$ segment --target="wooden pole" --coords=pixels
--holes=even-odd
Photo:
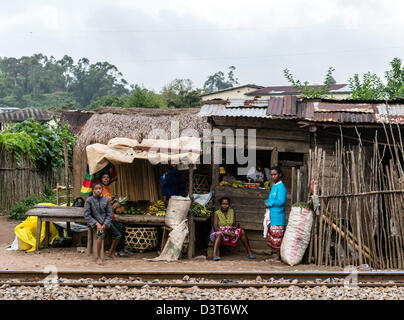
[[[271,167],[276,166],[278,166],[278,151],[276,147],[272,149],[271,154],[271,161],[270,163]]]
[[[194,166],[193,164],[189,164],[189,191],[188,193],[191,200],[191,205],[189,211],[188,226],[189,224],[189,234],[188,255],[188,259],[190,259],[194,256],[195,246],[195,229],[193,215],[192,209],[193,195],[193,174]]]
[[[67,141],[65,137],[64,142],[64,153],[65,171],[65,180],[66,192],[66,196],[67,206],[70,206],[70,195],[69,180],[68,175],[69,165],[68,158]]]

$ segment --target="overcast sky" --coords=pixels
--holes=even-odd
[[[72,56],[76,62],[80,57],[88,57],[91,62],[106,61],[116,65],[130,83],[142,84],[147,88],[159,91],[161,87],[176,78],[190,78],[197,87],[201,87],[208,76],[220,70],[227,72],[229,66],[234,64],[240,84],[253,83],[266,86],[288,84],[282,72],[287,67],[298,79],[321,84],[329,66],[335,67],[334,76],[338,83],[344,83],[355,73],[374,72],[381,76],[389,67],[389,63],[395,56],[404,59],[404,0],[282,0],[250,1],[204,0],[147,0],[79,0],[60,1],[44,0],[0,0],[0,56],[15,57],[40,53],[60,59],[64,54]]]

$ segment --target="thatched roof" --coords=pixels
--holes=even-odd
[[[198,116],[200,108],[188,109],[160,109],[138,108],[127,108],[103,107],[90,112],[88,112],[93,114],[80,131],[77,138],[77,147],[83,151],[87,145],[95,143],[101,143],[106,144],[111,138],[122,137],[135,139],[140,142],[145,138],[147,138],[150,132],[155,129],[164,130],[170,140],[171,124],[174,120],[179,122],[179,135],[185,129],[193,129],[197,131],[202,139],[203,133],[203,129],[210,129],[210,125],[205,118]]]

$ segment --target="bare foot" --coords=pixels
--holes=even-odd
[[[115,259],[115,254],[110,251],[108,251],[107,256],[111,259]]]
[[[98,265],[102,265],[103,263],[102,259],[101,258],[97,258],[96,262]]]

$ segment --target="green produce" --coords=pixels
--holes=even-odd
[[[233,188],[244,188],[244,183],[242,181],[238,180],[236,180],[232,185]]]
[[[192,211],[194,216],[198,217],[202,217],[206,218],[210,217],[211,213],[211,211],[209,210],[204,206],[196,202],[193,202],[192,205]]]

